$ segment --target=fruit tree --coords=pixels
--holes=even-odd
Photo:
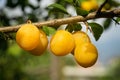
[[[44,17],[44,21],[38,21],[37,15],[38,16],[42,16],[38,13],[39,14],[28,14],[31,16],[25,16],[28,13],[24,13],[24,17],[27,17],[20,21],[17,25],[12,25],[10,26],[9,22],[5,22],[8,24],[1,23],[0,32],[0,39],[5,41],[10,40],[15,40],[18,45],[24,50],[35,56],[39,56],[43,54],[47,48],[55,55],[58,56],[64,56],[70,54],[72,54],[78,64],[83,67],[90,67],[94,65],[99,55],[97,47],[93,44],[87,32],[91,32],[96,41],[99,40],[100,36],[102,35],[103,31],[109,28],[111,22],[113,21],[117,24],[119,25],[120,17],[120,8],[119,10],[120,3],[116,0],[57,0],[56,2],[47,6],[46,9],[48,11],[48,15]],[[13,4],[12,0],[8,0],[7,4],[5,5],[12,8],[17,6],[15,5],[21,4],[21,8],[24,12],[25,10],[26,5],[32,8],[33,9],[39,10],[38,6],[34,6],[29,4],[28,0],[22,1],[17,1]],[[103,24],[100,24],[94,21],[99,18],[104,18],[104,20]],[[75,14],[75,16],[72,15],[72,12],[69,12],[67,8],[72,7]],[[21,18],[14,18],[10,20],[14,21],[14,19],[16,19],[20,20]],[[84,24],[85,31],[82,31],[83,27]],[[63,29],[59,27],[64,26]],[[1,20],[4,19],[1,16]],[[48,37],[51,37],[49,41]],[[11,7],[10,3],[11,4],[13,5]],[[34,20],[33,16],[34,17],[36,18]]]

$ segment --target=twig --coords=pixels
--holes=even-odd
[[[45,25],[50,26],[57,26],[65,24],[73,23],[80,22],[84,22],[88,20],[100,18],[108,18],[119,17],[120,15],[120,9],[118,9],[120,8],[108,11],[101,12],[101,14],[96,16],[97,12],[93,12],[88,14],[86,17],[80,16],[76,16],[65,18],[60,19],[56,19],[48,21],[41,22],[33,23],[34,25],[40,28],[40,27]],[[10,26],[6,27],[2,26],[4,27],[0,27],[0,32],[16,32],[21,26],[22,25],[24,24],[21,24],[16,26]]]
[[[85,22],[84,23],[86,27],[86,32],[87,34],[88,30],[94,35],[94,34],[92,30],[89,26],[89,25],[87,21]]]
[[[84,22],[84,23],[86,27],[86,34],[88,32],[89,26],[87,21]]]
[[[116,20],[113,18],[112,19],[114,22],[115,20],[115,23],[119,25],[120,23]]]
[[[105,0],[102,5],[101,5],[97,11],[97,14],[100,14],[102,9],[109,0]]]

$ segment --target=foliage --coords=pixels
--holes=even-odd
[[[88,15],[90,13],[96,10],[89,10],[91,11],[83,10],[81,7],[81,3],[85,1],[88,1],[86,0],[60,0],[59,3],[59,5],[56,4],[58,3],[52,4],[48,7],[52,7],[50,6],[54,7],[48,11],[50,11],[54,14],[55,13],[51,11],[55,10],[57,11],[58,10],[62,11],[61,12],[61,13],[69,15],[67,16],[71,15],[70,12],[67,12],[67,8],[64,7],[69,6],[75,7],[74,8],[75,10],[77,15],[80,15],[84,17]],[[100,36],[103,32],[103,28],[106,30],[109,28],[112,21],[112,19],[106,19],[103,24],[103,26],[100,24],[95,22],[93,23],[95,24],[91,23],[88,25],[91,26],[92,32],[94,33],[93,36],[94,36],[96,41],[99,40]],[[71,32],[75,30],[76,28],[76,32],[78,30],[81,30],[80,23],[78,27],[76,27],[76,23],[74,24],[68,24],[66,27],[67,30]],[[120,3],[117,2],[113,0],[109,0],[107,3],[107,5],[113,5],[108,9],[112,9],[114,7],[118,7],[120,4]],[[103,7],[106,11],[108,8],[107,9],[105,4],[105,7]],[[119,21],[119,18],[118,18],[114,20],[117,21],[115,22]],[[67,15],[63,16],[64,17]],[[65,4],[67,5],[64,5]],[[77,24],[78,26],[78,23]]]
[[[27,0],[6,0],[6,5],[5,3],[4,8],[0,8],[0,26],[9,26],[14,24],[12,23],[18,24],[22,24],[26,22],[29,18],[32,22],[36,22],[42,20],[47,20],[57,18],[64,18],[70,16],[72,16],[70,12],[68,12],[67,8],[71,5],[74,9],[76,13],[76,17],[78,15],[85,17],[91,12],[95,11],[94,10],[88,11],[81,9],[81,3],[87,0],[55,0],[55,3],[52,4],[47,7],[48,8],[43,9],[39,4],[43,0],[36,0],[38,4],[34,5]],[[31,74],[31,73],[28,74],[26,70],[26,68],[30,70],[27,71],[29,71],[37,65],[42,66],[46,66],[44,67],[48,68],[50,56],[49,55],[47,51],[43,56],[37,57],[35,57],[22,50],[16,45],[14,41],[15,33],[4,33],[0,32],[0,80],[41,80],[39,79],[45,80],[49,80],[49,72],[47,71],[45,72],[43,71],[44,74],[38,78],[39,77],[34,76],[35,73]],[[94,36],[96,41],[99,40],[99,39],[103,32],[103,30],[105,30],[109,29],[110,25],[113,20],[113,19],[105,19],[104,23],[103,24],[95,23],[97,22],[89,23],[89,25],[90,29],[88,30],[92,29],[93,35]],[[82,27],[81,23],[74,23],[72,24],[68,24],[65,26],[67,31],[71,32],[78,31],[82,29]],[[116,7],[120,6],[120,2],[119,4],[117,0],[109,0],[107,4],[103,7],[105,10],[109,10],[115,7]],[[14,16],[10,17],[7,15],[11,12],[7,12],[7,14],[4,9],[7,8],[7,9],[12,10],[16,8],[18,6],[22,13],[22,15],[18,16]],[[43,31],[45,31],[48,36],[55,33],[56,29],[60,26],[53,28],[50,26],[46,26],[46,25],[42,27]],[[41,15],[44,10],[48,11],[48,15],[41,16]],[[120,18],[114,18],[114,21],[118,22],[119,24]],[[28,8],[32,11],[28,12],[26,11],[26,8]],[[97,0],[101,3],[103,3],[104,0]],[[70,64],[71,60],[67,60],[68,64],[72,65]],[[98,2],[99,6],[101,5]],[[27,68],[30,67],[32,68]],[[94,19],[93,21],[95,21]],[[39,71],[41,71],[40,69]]]
[[[90,25],[93,32],[93,34],[96,40],[97,41],[100,37],[103,31],[103,27],[99,24],[95,23],[89,23],[89,25]]]

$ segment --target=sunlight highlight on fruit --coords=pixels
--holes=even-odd
[[[98,52],[96,47],[91,43],[87,43],[89,42],[85,43],[84,43],[79,46],[78,45],[75,49],[74,55],[75,59],[79,65],[86,68],[89,67],[93,66],[96,62],[98,57]]]
[[[58,30],[53,36],[50,42],[50,48],[53,54],[59,56],[63,56],[69,54],[73,49],[75,45],[75,44],[72,34],[67,31],[63,30]]]
[[[17,30],[16,37],[16,41],[17,43],[22,49],[27,51],[34,55],[39,56],[44,53],[47,48],[48,44],[48,40],[46,35],[40,28],[40,30],[30,22],[29,22],[26,24],[22,25],[18,31]]]
[[[83,43],[87,42],[91,42],[91,41],[88,35],[86,35],[88,34],[82,31],[77,31],[73,33],[72,34],[75,41],[75,45],[78,46],[76,45],[81,45]]]
[[[28,23],[23,25],[19,28],[19,29],[16,34],[16,41],[20,47],[24,49],[25,50],[31,50],[35,48],[38,44],[40,39],[40,33],[37,27],[30,23]]]

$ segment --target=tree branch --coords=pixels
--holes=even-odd
[[[65,18],[60,19],[56,19],[48,21],[41,22],[33,23],[34,25],[40,28],[40,27],[45,25],[50,26],[57,26],[65,24],[74,23],[78,22],[82,22],[93,19],[102,18],[107,18],[120,17],[120,8],[116,9],[112,9],[114,10],[100,12],[99,16],[97,13],[98,12],[94,12],[90,13],[85,17],[81,16],[76,16]],[[22,25],[24,25],[22,24],[20,25],[12,26],[5,27],[1,27],[0,30],[0,32],[16,32],[21,26]]]
[[[97,14],[101,13],[101,11],[102,9],[109,0],[105,0],[104,2],[99,8],[97,12]]]

